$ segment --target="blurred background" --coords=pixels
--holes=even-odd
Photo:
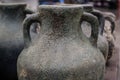
[[[119,12],[118,9],[119,11],[118,7],[119,9],[120,0],[0,0],[0,2],[5,3],[12,3],[10,2],[14,3],[18,3],[17,2],[21,3],[25,3],[23,2],[27,3],[29,8],[35,11],[36,10],[38,5],[51,4],[49,5],[60,4],[66,3],[69,4],[85,4],[89,3],[94,5],[95,8],[103,9],[104,11],[104,9],[108,11],[113,11],[111,12],[115,13],[118,17],[119,15],[120,10]]]

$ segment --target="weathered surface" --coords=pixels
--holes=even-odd
[[[18,59],[18,65],[17,63],[19,80],[104,80],[104,71],[105,61],[101,52],[94,46],[92,46],[91,42],[84,36],[79,25],[80,20],[83,13],[82,9],[78,6],[60,6],[53,5],[55,6],[40,6],[39,8],[39,12],[35,18],[36,14],[26,19],[26,24],[24,21],[24,27],[30,26],[27,23],[31,23],[31,18],[33,22],[34,21],[40,21],[41,23],[41,29],[40,34],[38,39],[33,42],[30,46],[30,47],[24,49],[20,55]],[[98,31],[97,28],[94,28],[95,32],[94,31],[94,36],[98,35],[96,31]],[[26,29],[24,35],[26,38],[26,33],[28,34]],[[96,17],[96,21],[95,25],[98,25]],[[96,44],[96,42],[93,43]]]

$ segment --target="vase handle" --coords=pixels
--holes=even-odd
[[[96,10],[94,9],[91,13],[97,17],[99,22],[99,29],[100,35],[104,35],[103,34],[105,23],[105,18],[102,12],[98,10]]]
[[[115,22],[110,16],[106,16],[105,19],[106,20],[108,20],[111,24],[110,28],[111,26],[111,33],[112,35],[115,29]]]
[[[99,24],[97,17],[96,17],[93,15],[89,13],[85,12],[84,12],[81,18],[81,20],[80,25],[82,21],[86,21],[90,23],[91,25],[91,35],[89,39],[90,39],[91,43],[95,46],[97,46],[98,32],[99,28],[98,30]]]
[[[31,24],[36,22],[40,23],[39,17],[39,13],[36,13],[32,14],[24,19],[23,24],[23,35],[24,39],[25,47],[28,47],[31,41],[30,32],[30,28]]]
[[[26,8],[24,12],[26,14],[31,14],[35,13],[35,12],[27,8]]]

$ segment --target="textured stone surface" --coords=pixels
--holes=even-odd
[[[29,47],[24,49],[20,55],[18,59],[18,65],[17,63],[19,80],[104,80],[104,73],[105,61],[102,54],[101,53],[95,46],[92,46],[91,42],[86,38],[82,32],[80,27],[79,26],[79,22],[80,22],[83,11],[79,6],[60,6],[53,5],[55,6],[40,6],[39,9],[39,15],[37,14],[32,15],[26,19],[25,20],[24,25],[25,29],[29,29],[29,27],[28,26],[32,23],[30,22],[39,21],[41,22],[41,29],[40,34],[38,39],[37,39],[32,43],[31,43]],[[97,43],[96,38],[98,37],[98,31],[96,25],[98,26],[98,23],[96,17],[95,19],[96,23],[94,23],[94,31],[91,39],[95,39],[90,41],[95,41],[94,44],[96,44]],[[26,40],[24,41],[29,41],[29,37],[26,37],[29,35],[28,30],[24,30],[24,36]],[[84,15],[85,16],[88,14]]]

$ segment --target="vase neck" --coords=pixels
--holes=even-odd
[[[79,25],[80,19],[82,15],[83,11],[81,10],[83,9],[78,7],[74,8],[76,7],[71,8],[73,7],[68,8],[60,7],[62,8],[58,7],[60,8],[56,7],[58,8],[42,8],[40,9],[41,21],[41,26],[42,32],[46,31],[50,31],[50,34],[62,35],[66,36],[65,35],[77,34],[80,28]]]

